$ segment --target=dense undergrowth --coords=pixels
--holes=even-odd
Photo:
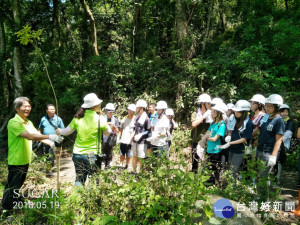
[[[191,132],[187,129],[175,131],[169,159],[163,158],[158,159],[150,158],[146,161],[139,174],[132,174],[118,167],[102,171],[92,177],[86,186],[67,190],[67,186],[63,185],[61,191],[53,195],[49,189],[47,194],[38,198],[32,198],[28,203],[27,208],[23,208],[16,211],[17,217],[16,224],[35,224],[39,223],[46,224],[192,224],[201,221],[208,221],[213,213],[209,201],[209,195],[216,194],[228,199],[243,202],[248,206],[257,196],[261,197],[260,201],[267,199],[274,200],[278,198],[279,189],[271,188],[266,192],[261,192],[268,180],[256,180],[256,187],[253,186],[253,178],[257,176],[257,169],[260,164],[253,159],[248,161],[248,171],[241,171],[241,178],[236,182],[229,171],[223,171],[221,181],[214,185],[208,183],[211,173],[208,165],[200,169],[198,174],[188,172],[190,165],[190,143],[189,136]],[[30,168],[26,181],[27,189],[29,184],[36,187],[49,181],[42,172],[42,168],[46,168],[47,164],[43,158],[36,157]],[[5,185],[7,173],[1,177],[1,195]],[[290,158],[299,152],[288,155],[288,162],[297,163]],[[6,171],[6,162],[1,162],[2,171]],[[201,200],[205,204],[196,205],[197,200]]]

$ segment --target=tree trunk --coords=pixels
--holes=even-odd
[[[204,56],[204,54],[206,46],[207,40],[209,36],[210,27],[211,17],[213,12],[213,8],[214,0],[211,0],[210,9],[209,8],[209,13],[207,21],[207,24],[206,33],[204,37],[202,50],[201,55],[201,60]]]
[[[52,42],[54,47],[58,46],[59,48],[61,45],[61,38],[60,21],[60,0],[53,0],[53,27]]]
[[[140,1],[138,0],[135,3],[135,7],[134,24],[133,35],[132,52],[132,56],[134,59],[137,54],[138,50],[137,45],[138,47],[139,40],[138,42],[139,36],[140,24],[141,14]]]
[[[188,37],[188,26],[186,16],[184,10],[183,11],[181,0],[176,0],[176,18],[175,16],[176,24],[176,32],[180,47],[181,47],[181,54],[183,58],[188,59],[192,57],[195,53],[194,45],[195,41],[192,37]],[[187,40],[190,38],[191,38],[191,40]]]
[[[2,16],[4,15],[0,15],[0,58],[2,61],[5,57],[6,50],[6,46],[5,33],[4,26],[4,21]]]
[[[288,10],[288,0],[285,0],[285,6],[287,12]]]
[[[84,0],[80,0],[81,3],[87,16],[88,17],[91,29],[91,34],[90,34],[92,42],[92,49],[93,55],[99,56],[97,41],[97,32],[95,22],[95,20],[91,11],[86,1]]]
[[[21,51],[19,43],[15,42],[14,53],[13,57],[14,77],[14,83],[15,81],[14,90],[15,88],[14,92],[15,98],[20,96],[23,92],[22,79],[22,75],[21,56]],[[18,31],[21,29],[21,25],[20,8],[19,0],[11,0],[12,6],[13,15],[15,27],[16,30],[14,31]]]

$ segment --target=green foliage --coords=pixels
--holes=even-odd
[[[185,224],[190,224],[195,206],[195,201],[198,199],[206,200],[204,181],[202,176],[196,176],[192,173],[186,173],[179,169],[171,169],[176,165],[167,160],[162,159],[157,161],[156,167],[150,171],[146,169],[155,161],[146,162],[145,169],[142,173],[137,176],[132,175],[125,172],[119,172],[116,168],[110,171],[102,171],[98,176],[93,179],[87,187],[77,189],[66,199],[66,203],[62,208],[60,216],[64,222],[72,220],[77,223],[89,222],[95,224],[100,221],[105,221],[105,224],[118,224],[121,222],[127,222],[127,224],[156,224],[165,223],[172,224],[176,223]]]
[[[26,45],[35,41],[36,40],[40,40],[40,37],[42,33],[42,30],[33,31],[29,25],[26,25],[19,31],[15,33],[19,39],[16,41],[19,41],[21,44]]]

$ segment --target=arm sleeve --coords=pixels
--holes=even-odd
[[[250,139],[252,138],[253,126],[252,122],[249,120],[250,122],[249,121],[246,125],[246,128],[244,132],[243,133],[242,138]]]
[[[73,118],[73,119],[68,126],[72,129],[75,130],[77,130],[78,120],[77,118]]]
[[[118,128],[120,128],[120,124],[117,118],[115,118],[115,126]]]
[[[67,136],[73,133],[75,130],[73,130],[69,125],[67,128],[61,129],[60,134],[60,135]]]
[[[283,135],[285,131],[285,125],[283,119],[278,119],[278,121],[276,125],[275,133],[279,135]]]
[[[18,136],[25,131],[26,131],[25,127],[23,125],[16,121],[9,121],[7,128],[9,131],[10,132],[14,134],[14,136]]]
[[[219,127],[218,131],[217,131],[216,135],[223,136],[225,136],[226,130],[226,126],[223,122]]]
[[[287,140],[291,140],[293,133],[292,131],[288,130],[286,131],[285,132],[283,136],[283,140],[284,144]]]

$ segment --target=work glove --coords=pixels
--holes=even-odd
[[[226,143],[227,141],[227,143],[231,141],[231,136],[226,136],[225,141]]]
[[[54,142],[61,143],[62,142],[64,138],[61,136],[59,136],[55,134],[50,134],[49,136],[49,140],[50,140]]]
[[[143,135],[143,133],[141,133],[134,136],[134,141],[138,142],[141,138]]]
[[[211,114],[211,110],[207,110],[203,115],[203,116],[205,119]]]
[[[204,137],[201,137],[206,139],[211,136],[211,133],[212,132],[208,131],[202,136]]]
[[[217,148],[222,149],[227,149],[230,145],[229,141],[228,143],[227,143],[223,145],[217,145]]]
[[[204,148],[203,148],[199,145],[197,145],[196,152],[199,157],[199,158],[202,162],[204,159]]]
[[[275,156],[270,155],[269,158],[269,160],[267,166],[273,166],[277,163],[276,162],[277,157]]]

